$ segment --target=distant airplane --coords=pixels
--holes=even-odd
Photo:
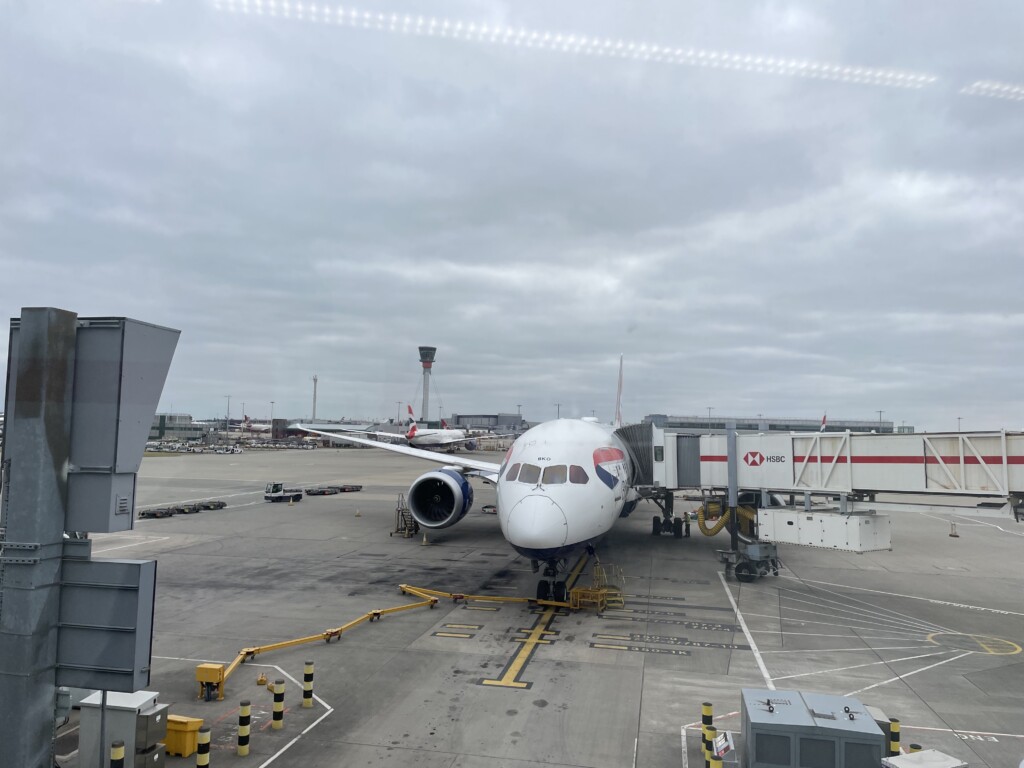
[[[567,586],[563,575],[569,558],[577,551],[590,548],[611,529],[616,519],[631,513],[640,498],[633,486],[634,468],[624,440],[617,434],[621,424],[622,361],[621,357],[614,425],[603,425],[591,420],[557,419],[531,428],[514,441],[500,465],[463,457],[456,460],[414,447],[378,442],[354,436],[307,430],[334,439],[370,446],[444,464],[443,468],[427,472],[412,483],[407,496],[411,513],[422,528],[439,529],[455,525],[470,511],[474,492],[468,478],[476,475],[497,486],[497,515],[503,536],[516,551],[531,559],[535,573],[545,566],[537,590],[537,599],[567,600]]]
[[[442,419],[442,429],[420,428],[416,422],[411,405],[407,405],[410,422],[410,426],[406,433],[373,431],[363,427],[337,424],[332,424],[329,428],[324,425],[296,425],[297,428],[322,434],[335,434],[339,432],[370,434],[387,442],[401,441],[414,448],[453,451],[460,446],[472,451],[478,447],[478,436],[468,436],[463,429],[448,429]],[[499,438],[505,435],[494,435]]]
[[[243,432],[257,432],[262,433],[271,431],[272,427],[268,424],[256,424],[251,421],[250,417],[244,416],[242,427]]]

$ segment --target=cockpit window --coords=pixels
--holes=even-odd
[[[564,484],[567,480],[567,469],[566,465],[553,465],[544,468],[542,478],[542,484],[546,485],[551,484]]]
[[[532,464],[523,464],[518,478],[520,482],[526,483],[531,485],[535,485],[539,482],[541,471],[540,467]]]
[[[519,463],[514,463],[510,468],[506,476],[506,480],[511,481],[515,481],[521,466]]]
[[[571,465],[569,469],[569,479],[572,484],[585,484],[590,480],[584,468],[577,465]]]

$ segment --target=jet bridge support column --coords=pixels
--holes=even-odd
[[[71,437],[71,420],[76,349],[76,314],[53,308],[25,308],[22,312],[17,351],[12,348],[7,391],[7,421],[3,448],[4,484],[0,524],[6,531],[0,543],[0,712],[0,765],[45,768],[53,765],[54,714],[60,590]]]
[[[739,523],[737,511],[738,495],[737,450],[736,431],[737,427],[735,420],[726,423],[727,437],[728,496],[730,522],[731,548],[734,553],[739,550]]]

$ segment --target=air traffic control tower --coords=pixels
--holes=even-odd
[[[428,346],[419,346],[420,361],[423,368],[423,396],[421,414],[420,419],[425,422],[429,422],[429,394],[431,370],[435,357],[436,351],[436,347]]]

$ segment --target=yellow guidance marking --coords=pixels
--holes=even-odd
[[[478,630],[482,629],[482,625],[468,624],[444,624],[443,627],[450,629],[465,629]]]
[[[629,650],[629,647],[624,645],[617,645],[607,644],[593,643],[590,647],[601,649],[605,649],[626,651]]]
[[[521,681],[521,677],[538,646],[552,643],[544,636],[558,634],[548,629],[557,613],[559,605],[549,605],[544,608],[531,628],[520,631],[529,633],[525,638],[516,638],[515,641],[521,644],[520,648],[507,663],[500,677],[495,679],[480,679],[478,685],[519,689],[530,689],[533,683]],[[572,589],[590,556],[583,554],[575,565],[566,581],[567,589]]]
[[[441,632],[437,632],[432,635],[438,637],[448,638],[452,638],[469,639],[474,637],[474,634],[464,633]]]
[[[600,634],[595,634],[594,637],[605,640],[622,640],[627,641],[632,639],[630,636],[626,635]]]
[[[497,607],[479,606],[475,606],[465,605],[462,609],[467,610],[488,611],[495,612],[501,609]]]
[[[988,636],[963,633],[954,633],[938,632],[927,635],[927,640],[936,645],[962,650],[982,653],[988,655],[1014,655],[1022,653],[1022,647],[1016,643],[1004,639]]]

